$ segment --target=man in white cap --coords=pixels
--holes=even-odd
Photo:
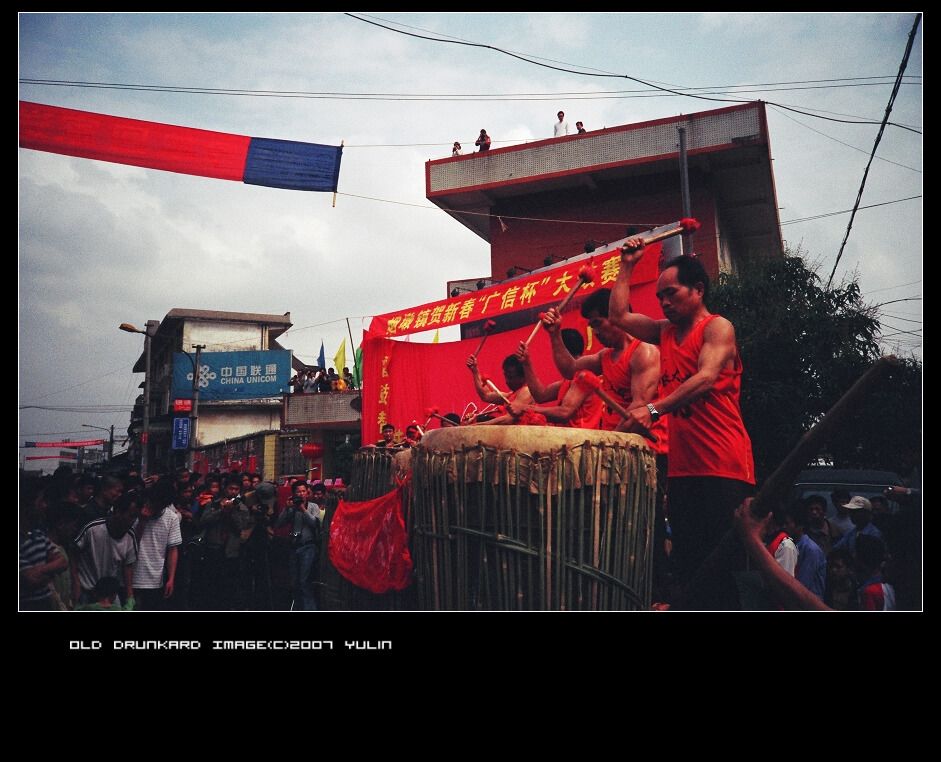
[[[859,535],[866,535],[875,537],[884,542],[881,531],[872,522],[872,508],[869,500],[861,496],[855,496],[842,506],[848,510],[854,527],[848,532],[833,546],[834,550],[844,548],[855,556],[856,548],[856,540]]]

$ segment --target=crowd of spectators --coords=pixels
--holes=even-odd
[[[313,366],[296,372],[290,380],[291,391],[296,394],[303,393],[322,393],[357,390],[357,386],[354,376],[348,367],[344,367],[342,376],[338,374],[334,368],[327,369],[317,366]]]
[[[279,488],[256,473],[192,473],[185,469],[141,479],[137,472],[93,478],[61,469],[52,476],[20,479],[20,610],[312,610],[318,608],[322,518],[326,507],[335,505],[344,483],[296,480]]]
[[[565,115],[563,111],[559,111],[557,115],[558,120],[553,126],[553,137],[563,137],[570,134],[569,124],[565,119]],[[486,129],[481,129],[479,135],[474,144],[478,149],[477,153],[486,152],[490,150],[492,140]],[[462,144],[458,141],[454,141],[452,148],[452,158],[464,155]],[[587,132],[582,121],[577,121],[575,125],[576,130],[576,134],[584,134]]]

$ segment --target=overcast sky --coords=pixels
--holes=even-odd
[[[368,316],[445,297],[445,281],[489,275],[489,245],[424,199],[424,161],[448,155],[454,139],[470,147],[483,126],[498,146],[550,137],[557,110],[593,129],[730,105],[659,93],[629,80],[556,71],[483,48],[423,40],[335,14],[21,14],[19,18],[20,100],[237,134],[338,145],[345,141],[336,209],[329,194],[272,189],[19,149],[19,405],[74,406],[78,413],[21,408],[18,441],[96,435],[80,425],[111,426],[123,437],[142,376],[130,373],[144,337],[117,331],[118,323],[161,319],[173,307],[291,314],[295,327],[280,340],[304,361],[313,362],[323,341],[329,359],[347,334],[348,317],[357,346]],[[390,14],[368,17],[412,33],[493,45],[564,68],[627,75],[673,88],[707,88],[714,98],[763,99],[837,119],[881,121],[901,62],[914,14]],[[846,124],[768,107],[770,136],[781,222],[851,209],[879,126]],[[883,307],[887,350],[921,354],[922,200],[918,198],[858,212],[836,279],[857,275],[865,297],[873,303],[909,299]],[[868,177],[862,205],[897,201],[922,194],[922,135],[887,126]],[[801,247],[827,280],[850,218],[842,214],[782,226],[788,245]],[[25,84],[25,79],[334,94],[329,98],[216,95]],[[922,130],[922,48],[920,27],[890,121]]]

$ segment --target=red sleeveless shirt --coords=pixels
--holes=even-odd
[[[712,388],[693,403],[670,413],[672,441],[668,466],[668,477],[719,477],[739,480],[751,484],[755,483],[754,464],[750,439],[742,420],[740,408],[740,392],[742,365],[737,349],[733,369],[722,369]],[[703,345],[703,334],[706,327],[717,315],[710,315],[694,326],[680,345],[676,343],[676,327],[670,323],[662,329],[660,344],[663,394],[668,395],[698,371],[698,358]]]
[[[633,339],[630,345],[621,354],[616,362],[612,360],[613,350],[608,347],[600,352],[601,365],[602,387],[607,391],[628,410],[632,405],[631,376],[630,364],[633,354],[641,343],[640,339]],[[661,454],[668,454],[669,446],[669,431],[666,417],[663,417],[651,427],[651,431],[657,438],[657,443],[649,443],[654,451]],[[600,428],[604,430],[615,430],[622,420],[620,415],[605,404],[603,409]]]
[[[557,424],[561,426],[566,427],[590,429],[594,430],[599,428],[603,410],[603,402],[596,394],[592,393],[587,396],[581,405],[567,424]],[[557,395],[556,404],[561,405],[564,398],[572,385],[572,381],[564,378]]]

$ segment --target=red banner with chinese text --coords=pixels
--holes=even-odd
[[[582,286],[582,293],[586,296],[599,288],[612,288],[620,269],[620,247],[625,239],[621,239],[586,257],[573,258],[552,268],[533,273],[525,277],[506,281],[472,293],[376,316],[370,325],[369,332],[374,336],[395,337],[447,326],[488,319],[525,309],[560,302],[578,283],[578,272],[584,266],[589,266],[595,274],[593,281]],[[647,247],[643,257],[634,269],[631,283],[632,287],[656,281],[662,244],[658,243]],[[635,311],[662,317],[654,296],[649,289],[632,289],[632,306]]]
[[[466,361],[480,343],[479,337],[454,342],[424,343],[395,340],[364,332],[363,345],[362,443],[366,445],[378,442],[383,424],[393,423],[399,438],[406,426],[414,422],[424,425],[428,418],[427,409],[436,407],[441,415],[453,412],[460,415],[471,401],[481,410],[487,405],[478,396]],[[502,391],[509,391],[502,375],[502,363],[532,331],[532,324],[490,335],[478,357],[478,365],[483,376],[490,377]],[[546,385],[561,377],[553,362],[550,341],[545,331],[540,331],[530,346],[530,358],[537,375]],[[563,314],[563,327],[579,329],[585,341],[585,354],[597,353],[603,346],[587,331],[587,323],[573,306]],[[632,303],[654,304],[654,311],[638,310],[662,319],[654,294],[656,282],[649,282],[632,290]],[[432,429],[442,424],[436,419],[429,424]]]

